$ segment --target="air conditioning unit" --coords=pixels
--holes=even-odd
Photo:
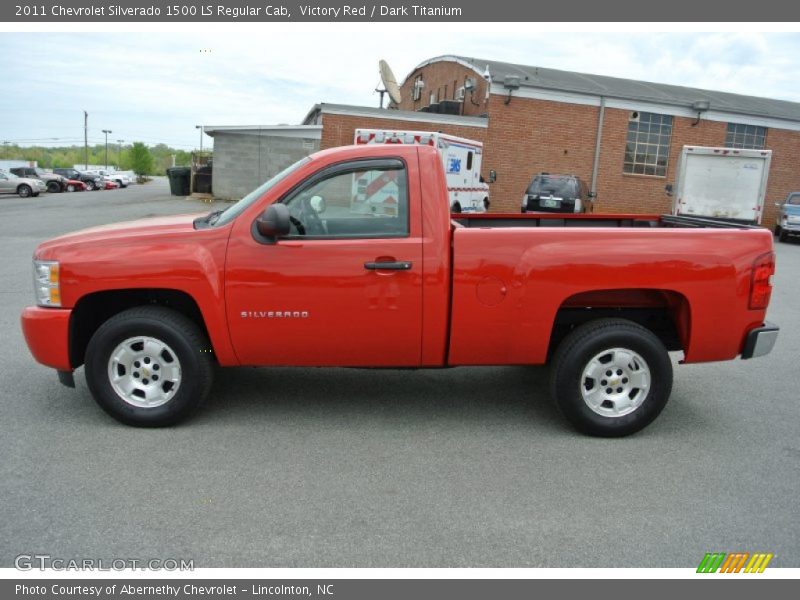
[[[455,97],[455,100],[460,102],[464,101],[465,95],[465,88],[462,86],[457,89]]]

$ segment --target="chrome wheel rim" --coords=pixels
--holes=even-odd
[[[637,353],[627,348],[610,348],[602,351],[589,360],[583,371],[580,383],[582,397],[587,406],[595,413],[605,417],[617,418],[627,415],[638,409],[647,398],[651,385],[651,373],[646,361]]]
[[[108,375],[113,391],[126,403],[139,408],[152,408],[160,406],[170,401],[179,389],[181,381],[181,365],[176,353],[164,342],[153,337],[137,336],[129,338],[118,344],[111,354],[108,363]]]

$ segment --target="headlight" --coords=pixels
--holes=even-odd
[[[34,260],[34,285],[37,305],[44,306],[56,307],[61,305],[60,290],[60,276],[59,263],[56,261],[48,261]]]

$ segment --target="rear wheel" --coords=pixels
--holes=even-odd
[[[62,191],[61,186],[58,182],[54,181],[49,181],[47,184],[47,191],[51,193],[59,193]]]
[[[599,319],[578,327],[561,342],[553,358],[551,369],[551,392],[559,409],[573,426],[580,431],[594,436],[619,437],[635,433],[650,424],[662,411],[670,396],[672,384],[672,365],[666,348],[653,333],[637,324],[623,319]]]
[[[459,202],[457,200],[451,207],[451,213],[460,213],[462,212],[462,208]]]
[[[123,423],[136,426],[169,426],[184,420],[204,402],[208,395],[213,377],[213,373],[209,342],[201,329],[193,321],[168,308],[149,306],[130,309],[110,318],[96,332],[88,345],[85,364],[87,383],[95,400],[107,413]]]

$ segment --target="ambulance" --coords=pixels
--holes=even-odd
[[[367,144],[416,144],[433,146],[438,149],[445,172],[451,209],[452,213],[471,212],[487,212],[489,205],[489,187],[480,175],[483,147],[481,142],[436,132],[383,130],[375,129],[356,129],[354,143],[358,145]],[[382,183],[362,180],[354,191],[354,203],[362,203],[365,209],[361,212],[385,212],[391,210],[391,206],[383,206],[388,198],[390,205],[396,196],[396,184],[384,175]]]

